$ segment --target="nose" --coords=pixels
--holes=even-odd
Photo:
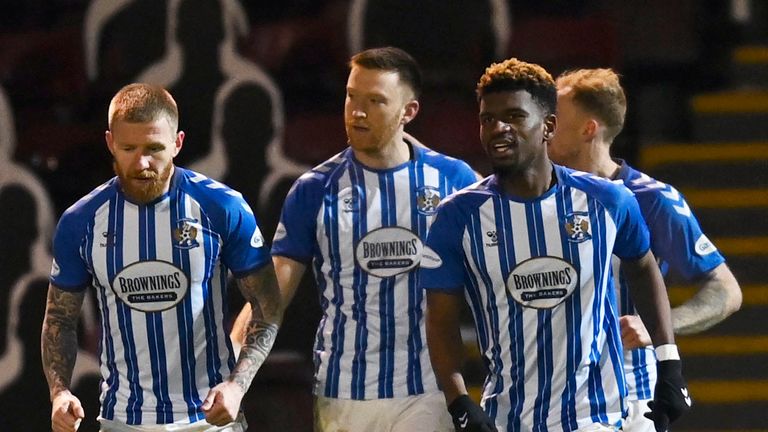
[[[501,134],[510,132],[512,130],[512,126],[508,123],[500,120],[495,123],[495,124],[493,129],[495,134],[496,133]]]
[[[134,162],[136,167],[139,171],[149,169],[151,165],[150,160],[151,162],[151,156],[147,154],[138,154]]]
[[[363,110],[359,109],[353,109],[352,112],[352,117],[358,119],[362,119],[367,118],[367,115]]]

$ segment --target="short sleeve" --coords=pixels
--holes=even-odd
[[[272,255],[283,256],[305,263],[310,262],[314,254],[316,243],[317,214],[322,201],[323,193],[322,180],[317,173],[308,173],[298,179],[289,192],[283,205],[280,221],[275,233],[272,248]]]
[[[698,221],[683,197],[677,190],[670,186],[666,196],[659,192],[652,203],[649,198],[639,197],[641,206],[645,211],[645,219],[651,232],[651,247],[656,257],[664,263],[668,264],[669,268],[690,281],[710,271],[725,261],[724,257],[720,253],[715,246],[702,231]]]
[[[462,246],[464,224],[454,200],[444,202],[438,208],[437,213],[429,232],[422,262],[433,263],[428,267],[422,264],[419,271],[420,286],[424,289],[456,294],[462,293],[465,284],[464,277],[464,252]]]
[[[53,242],[53,260],[50,277],[51,284],[66,291],[82,291],[90,284],[92,277],[87,263],[83,258],[82,249],[85,244],[87,232],[87,224],[79,218],[76,212],[65,212],[57,226]]]
[[[474,170],[467,164],[462,161],[461,166],[457,180],[454,186],[455,190],[459,190],[469,186],[477,182],[478,181],[478,177]]]
[[[265,242],[252,210],[244,199],[233,197],[227,208],[227,233],[222,250],[222,261],[232,272],[236,278],[260,268],[269,262],[269,250]]]
[[[612,211],[616,224],[617,232],[613,253],[622,259],[638,259],[645,255],[650,248],[650,238],[648,228],[640,211],[639,205],[631,191],[622,185],[613,185],[622,190],[617,193],[618,200],[617,204]]]

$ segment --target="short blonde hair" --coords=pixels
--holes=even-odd
[[[143,83],[133,83],[121,88],[111,100],[108,112],[108,120],[109,128],[112,129],[114,122],[121,120],[133,123],[142,123],[157,120],[161,115],[166,115],[174,130],[178,130],[178,110],[176,102],[168,91],[159,86]]]
[[[563,89],[569,87],[574,103],[589,113],[597,117],[606,127],[604,139],[610,142],[622,131],[625,119],[627,106],[625,93],[620,83],[619,76],[612,69],[604,68],[596,69],[578,69],[565,72],[558,77],[556,81],[558,89]]]
[[[487,67],[484,74],[479,79],[476,90],[479,99],[487,94],[496,92],[525,90],[530,93],[534,100],[545,110],[545,114],[551,114],[555,112],[557,93],[555,83],[551,75],[542,67],[536,64],[528,63],[515,58],[511,58],[499,63],[494,63]]]

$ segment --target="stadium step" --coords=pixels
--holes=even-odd
[[[768,46],[764,45],[749,45],[736,48],[732,54],[731,76],[734,81],[740,83],[745,86],[765,86],[768,81]]]
[[[750,141],[744,142],[698,143],[662,143],[643,146],[640,151],[638,164],[643,170],[660,180],[674,185],[688,196],[686,189],[695,191],[702,189],[739,189],[748,191],[761,185],[768,186],[768,141]],[[768,191],[759,189],[749,198],[768,199]],[[748,203],[747,199],[739,202]]]
[[[693,113],[692,124],[694,139],[701,141],[727,141],[768,140],[768,91],[760,89],[741,89],[730,90],[697,95],[692,99],[691,108]]]
[[[697,95],[690,101],[694,141],[689,143],[664,143],[644,146],[640,151],[638,167],[659,180],[674,185],[684,196],[708,236],[723,254],[742,287],[743,298],[741,310],[713,328],[699,334],[676,337],[683,358],[685,374],[695,402],[692,411],[675,424],[675,430],[700,431],[751,430],[768,430],[768,328],[765,317],[768,312],[768,196],[768,68],[768,46],[744,46],[733,51],[731,70],[734,81],[732,89]],[[673,282],[668,288],[671,303],[676,306],[696,294],[696,287],[689,285],[678,285]]]

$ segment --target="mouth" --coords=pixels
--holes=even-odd
[[[493,140],[488,147],[494,152],[499,153],[505,153],[511,151],[517,147],[517,142],[511,139],[506,138],[502,139]]]
[[[155,181],[157,177],[155,176],[133,176],[133,180],[139,182],[150,182]]]

